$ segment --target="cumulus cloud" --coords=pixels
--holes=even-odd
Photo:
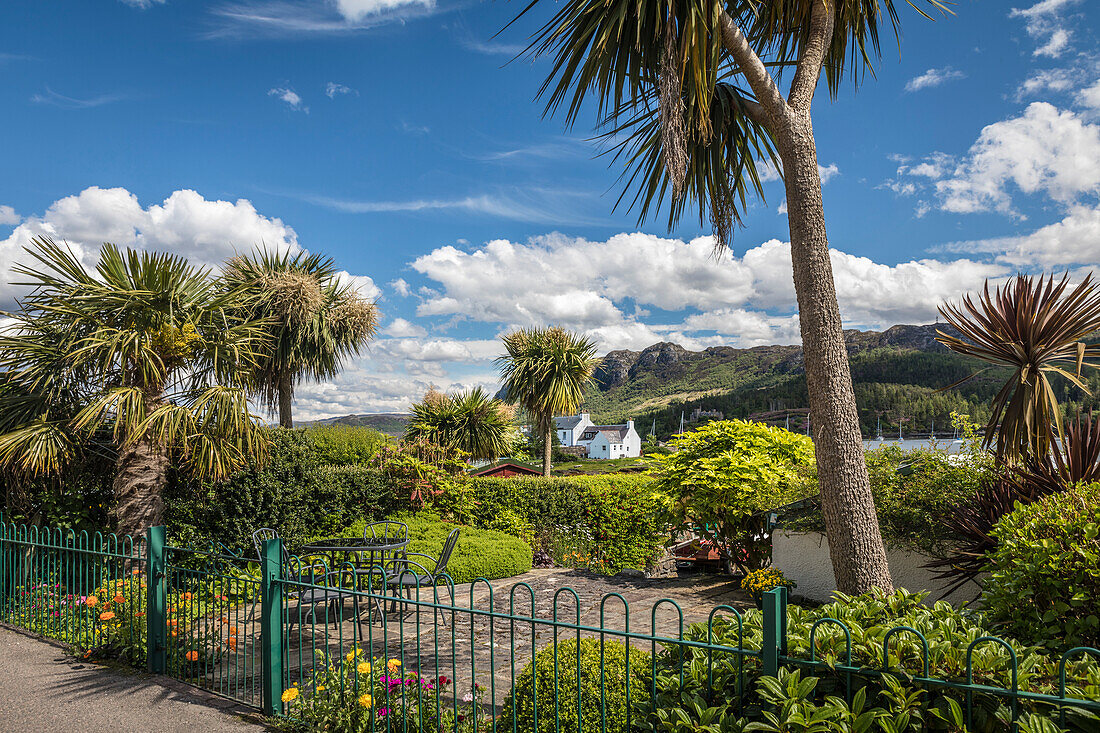
[[[424,327],[413,323],[403,318],[396,318],[382,331],[387,335],[399,338],[408,338],[406,337],[421,338],[427,336],[428,332]]]
[[[240,199],[235,202],[206,199],[193,190],[178,190],[161,203],[143,207],[134,194],[123,188],[90,187],[79,193],[56,201],[42,215],[26,217],[0,245],[0,266],[4,284],[0,286],[0,302],[10,303],[15,293],[11,280],[11,265],[25,255],[23,251],[35,236],[50,236],[56,241],[66,241],[87,265],[91,263],[103,242],[110,242],[122,246],[178,253],[198,264],[216,266],[234,253],[250,249],[262,243],[272,249],[297,251],[299,247],[296,232],[280,219],[262,216],[248,200]]]
[[[15,211],[13,207],[6,205],[0,205],[0,225],[15,225],[20,223],[21,218]]]
[[[997,261],[1021,268],[1038,267],[1045,269],[1064,268],[1074,266],[1094,266],[1100,263],[1100,209],[1075,205],[1062,220],[1039,228],[1023,235],[953,243],[942,248],[946,251],[995,254]]]
[[[267,95],[273,96],[284,102],[293,110],[298,111],[302,111],[308,114],[309,108],[305,106],[301,97],[292,88],[277,87],[269,90]]]
[[[904,87],[907,92],[913,92],[932,87],[941,85],[948,81],[965,77],[964,73],[949,66],[941,68],[930,68],[922,74],[909,80]]]
[[[1038,102],[1030,104],[1021,116],[998,122],[985,127],[967,155],[949,176],[936,183],[943,210],[959,213],[987,211],[1015,214],[1010,185],[1026,194],[1042,193],[1065,205],[1073,204],[1083,195],[1100,194],[1100,127],[1089,123],[1070,110],[1060,111],[1049,103]]]

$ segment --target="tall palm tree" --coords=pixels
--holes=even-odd
[[[558,327],[541,329],[522,329],[507,334],[502,338],[507,354],[497,359],[504,383],[504,389],[507,401],[519,404],[533,416],[536,428],[544,438],[543,475],[549,475],[552,449],[553,419],[554,415],[574,413],[582,403],[585,389],[598,362],[595,357],[596,345],[592,340]]]
[[[847,75],[857,85],[878,55],[880,26],[887,23],[899,35],[899,20],[893,0],[731,0],[722,4],[695,0],[563,0],[553,17],[537,32],[529,51],[553,57],[553,66],[539,93],[547,102],[548,115],[566,105],[565,121],[570,127],[595,96],[598,121],[617,160],[625,165],[623,195],[642,220],[666,206],[670,229],[690,204],[697,207],[700,223],[710,222],[718,250],[726,249],[749,196],[762,196],[761,161],[780,172],[785,183],[794,283],[798,304],[823,510],[838,589],[850,593],[892,586],[864,459],[857,411],[830,261],[811,108],[822,72],[834,98]],[[930,7],[946,10],[941,0],[925,0]],[[541,5],[531,0],[520,16]],[[786,95],[779,87],[789,79]]]
[[[956,337],[938,330],[937,340],[957,353],[972,356],[993,365],[1013,368],[1012,375],[993,400],[992,413],[985,432],[986,448],[996,442],[998,457],[1011,463],[1046,459],[1056,438],[1064,442],[1062,410],[1049,377],[1059,375],[1088,394],[1088,386],[1082,378],[1082,368],[1100,368],[1100,344],[1086,344],[1084,339],[1100,330],[1100,292],[1090,274],[1070,290],[1067,274],[1056,283],[1053,276],[1034,278],[1022,275],[991,293],[988,280],[976,302],[967,294],[959,305],[945,304],[939,312],[961,335]]]
[[[12,323],[0,337],[0,369],[6,374],[0,394],[0,466],[29,475],[58,474],[89,440],[107,438],[117,451],[113,488],[118,531],[135,535],[162,521],[163,492],[171,456],[198,478],[220,479],[264,452],[266,445],[257,421],[249,411],[245,379],[255,362],[261,332],[255,323],[234,322],[229,315],[238,295],[219,286],[204,269],[195,268],[178,256],[126,250],[105,244],[94,272],[88,271],[69,249],[41,237],[27,250],[34,264],[14,268],[33,289],[19,304]]]
[[[445,395],[431,389],[421,402],[412,405],[413,417],[406,428],[404,436],[407,441],[422,439],[439,446],[459,449],[475,460],[492,460],[510,453],[513,445],[514,433],[513,414],[508,405],[490,397],[480,387],[453,395]]]
[[[357,354],[374,335],[377,327],[377,309],[375,304],[362,298],[350,283],[342,282],[332,260],[319,254],[276,252],[260,249],[252,254],[233,257],[225,265],[223,279],[229,288],[244,290],[250,297],[237,316],[242,320],[266,319],[269,347],[265,357],[259,360],[254,374],[255,394],[273,414],[277,411],[281,427],[293,428],[292,405],[295,386],[304,379],[321,380],[336,376],[345,358]]]

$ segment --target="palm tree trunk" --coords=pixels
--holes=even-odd
[[[135,538],[143,536],[147,527],[162,524],[164,511],[163,490],[167,479],[168,459],[164,451],[147,439],[120,449],[116,462],[116,473],[113,484],[116,507],[117,528],[119,535],[130,535]]]
[[[552,450],[553,424],[552,417],[547,423],[543,431],[544,442],[543,459],[543,476],[550,476]]]
[[[293,382],[289,374],[285,374],[280,376],[278,388],[279,406],[279,418],[280,426],[286,428],[293,428],[292,409],[293,387]]]
[[[795,289],[797,297],[823,514],[838,591],[851,594],[862,593],[876,587],[889,592],[893,587],[869,481],[845,341],[829,254],[816,149],[809,109],[793,111],[775,137],[784,168]]]

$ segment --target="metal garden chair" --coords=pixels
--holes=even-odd
[[[413,593],[423,588],[432,589],[434,603],[435,589],[442,580],[446,586],[453,606],[455,602],[453,582],[447,572],[447,565],[459,538],[461,528],[454,528],[446,538],[438,559],[422,553],[407,553],[403,556],[391,560],[388,566],[387,581],[394,590],[396,599],[404,593],[408,604],[413,604]],[[430,563],[431,569],[425,564],[409,559],[413,557],[421,557]],[[434,611],[441,616],[446,626],[446,617],[438,607]]]

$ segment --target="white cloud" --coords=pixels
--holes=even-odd
[[[407,297],[412,293],[408,283],[402,278],[397,278],[389,283],[389,286],[393,289],[395,293],[402,297]]]
[[[15,211],[13,207],[6,205],[0,205],[0,225],[16,225],[20,223],[21,218]]]
[[[818,165],[819,175],[822,185],[826,184],[833,178],[840,175],[839,167],[834,163],[832,163],[827,166]]]
[[[1100,112],[1100,80],[1096,83],[1080,91],[1078,95],[1078,101],[1081,105]]]
[[[336,7],[339,13],[349,21],[354,23],[359,22],[369,16],[376,15],[406,5],[422,5],[429,8],[434,5],[434,0],[336,0]]]
[[[1100,126],[1090,124],[1071,111],[1060,111],[1049,103],[1037,102],[1028,106],[1022,116],[995,123],[985,127],[965,158],[948,178],[938,181],[936,185],[943,209],[957,213],[988,211],[1015,214],[1009,184],[1026,194],[1044,193],[1057,202],[1070,206],[1084,194],[1093,195],[1100,193]]]
[[[907,92],[913,92],[932,87],[938,86],[948,81],[965,77],[964,73],[949,66],[941,68],[931,68],[922,74],[909,80],[904,87]]]
[[[122,0],[120,1],[135,8],[146,9],[155,4],[164,4],[167,0]]]
[[[423,327],[413,323],[403,318],[396,318],[382,331],[387,335],[399,338],[422,338],[428,336],[428,331]]]
[[[280,87],[278,88],[273,88],[268,91],[268,96],[274,96],[280,100],[288,104],[291,109],[297,111],[302,111],[308,114],[309,108],[303,104],[302,98],[293,89]]]
[[[370,276],[360,275],[353,275],[345,271],[340,271],[337,275],[338,280],[342,283],[349,283],[358,293],[363,298],[367,300],[374,301],[381,297],[382,293]]]
[[[387,24],[404,22],[434,14],[437,10],[435,0],[286,0],[238,0],[222,3],[211,10],[211,25],[205,35],[209,38],[240,37],[300,37],[308,35],[344,35],[364,32]]]
[[[1062,220],[1042,227],[1024,235],[954,243],[944,246],[945,251],[996,254],[996,261],[1023,268],[1038,266],[1044,269],[1062,268],[1075,265],[1094,266],[1100,263],[1100,209],[1076,205]]]
[[[64,109],[73,110],[94,108],[120,101],[126,98],[125,95],[115,93],[103,94],[90,97],[80,98],[63,95],[55,92],[47,86],[46,91],[42,93],[35,93],[29,100],[34,103],[50,105]]]
[[[1073,69],[1048,69],[1037,71],[1025,80],[1021,85],[1016,96],[1020,99],[1045,92],[1064,92],[1074,87],[1078,81],[1078,77]]]
[[[15,261],[21,260],[33,237],[42,235],[67,242],[86,264],[91,264],[102,243],[109,242],[122,246],[177,253],[200,265],[216,266],[233,254],[263,244],[272,249],[298,251],[299,245],[295,231],[279,219],[262,216],[248,200],[240,199],[235,202],[206,199],[192,189],[175,191],[161,203],[142,207],[135,195],[125,189],[91,187],[79,193],[56,201],[40,216],[30,216],[23,220],[6,239],[0,240],[0,271],[3,283],[0,287],[0,302],[9,303],[15,295],[10,268]]]
[[[325,93],[330,99],[334,99],[337,95],[353,94],[358,96],[358,92],[348,86],[330,81],[325,85]]]
[[[1071,34],[1061,13],[1064,9],[1076,3],[1076,0],[1042,0],[1029,8],[1011,10],[1009,17],[1023,19],[1027,33],[1041,44],[1033,52],[1036,56],[1059,57],[1068,47]]]

